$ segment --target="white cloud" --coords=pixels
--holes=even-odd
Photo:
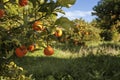
[[[93,11],[82,11],[77,10],[73,11],[65,11],[65,15],[63,14],[58,13],[58,18],[62,16],[67,17],[71,20],[76,19],[82,18],[86,20],[87,21],[88,21],[92,20],[93,16],[92,18],[91,13]]]

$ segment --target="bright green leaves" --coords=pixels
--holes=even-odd
[[[75,4],[76,0],[63,0],[65,1],[61,0],[57,0],[58,4],[59,4],[63,7],[69,7],[67,8],[71,7],[71,5]]]
[[[5,8],[7,12],[7,15],[11,16],[14,15],[18,15],[19,14],[18,11],[18,7],[19,9],[18,5],[14,5],[14,4],[9,3],[5,5]],[[19,10],[21,10],[20,8]]]

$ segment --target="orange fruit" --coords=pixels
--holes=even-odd
[[[29,45],[28,50],[30,51],[34,51],[35,50],[35,46],[32,44],[33,45]]]
[[[4,16],[5,13],[4,10],[0,9],[0,18]]]
[[[33,26],[33,30],[38,31],[44,30],[43,29],[42,22],[38,21],[35,21],[32,26]]]
[[[25,55],[27,52],[27,48],[25,46],[21,46],[21,47],[16,48],[15,53],[17,57],[21,57],[25,56]]]
[[[22,6],[26,6],[28,4],[28,0],[19,0],[19,5]]]
[[[57,30],[56,28],[55,36],[57,37],[61,37],[62,35],[62,29],[58,28]]]
[[[54,50],[51,46],[47,46],[44,50],[44,54],[48,56],[52,55],[53,53],[54,55]]]

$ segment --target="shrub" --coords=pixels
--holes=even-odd
[[[0,80],[33,80],[31,75],[28,77],[24,75],[24,71],[25,72],[23,68],[18,66],[12,61],[9,62],[5,63],[4,63],[0,65],[1,69],[0,70]]]

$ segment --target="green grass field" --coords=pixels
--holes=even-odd
[[[26,75],[28,75],[32,74],[34,79],[37,80],[120,80],[120,46],[118,45],[114,46],[110,45],[111,46],[87,47],[81,47],[75,46],[77,47],[71,46],[71,47],[59,45],[59,47],[54,47],[55,51],[54,55],[50,56],[46,56],[43,54],[43,50],[36,51],[33,53],[28,53],[25,57],[21,58],[15,58],[15,63],[20,66],[24,68]]]

